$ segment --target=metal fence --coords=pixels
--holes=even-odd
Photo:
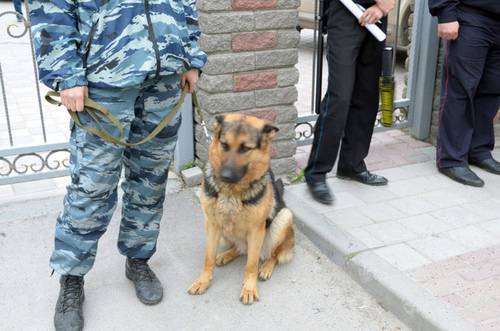
[[[68,151],[67,135],[61,134],[50,134],[48,130],[54,132],[65,132],[60,125],[62,121],[67,128],[67,120],[61,117],[65,115],[58,109],[42,104],[42,95],[47,89],[39,85],[38,81],[33,42],[31,36],[31,26],[29,20],[13,11],[5,11],[0,14],[0,67],[1,103],[4,111],[0,113],[0,184],[8,184],[17,182],[61,176],[67,174],[69,150]]]

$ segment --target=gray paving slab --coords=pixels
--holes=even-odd
[[[386,307],[400,318],[413,330],[478,330],[475,325],[460,315],[444,303],[436,298],[380,256],[373,252],[359,240],[337,226],[332,222],[310,208],[304,206],[301,200],[289,190],[284,198],[293,211],[297,226],[308,238],[331,259],[345,270],[354,279],[379,300]],[[397,256],[405,255],[404,259],[413,257],[400,248]]]
[[[287,187],[286,202],[291,206],[301,231],[307,236],[329,257],[414,330],[461,330],[500,329],[500,309],[495,303],[499,296],[493,291],[488,294],[478,295],[476,288],[483,288],[489,284],[500,284],[500,270],[496,267],[500,261],[496,253],[500,244],[500,188],[497,175],[488,174],[481,170],[475,170],[487,182],[484,188],[475,188],[456,183],[438,173],[432,160],[421,163],[406,165],[376,172],[389,178],[389,184],[381,188],[389,193],[384,201],[380,197],[378,190],[372,190],[357,183],[342,181],[330,176],[327,181],[335,197],[334,205],[325,207],[313,202],[304,183]],[[450,273],[449,262],[453,259],[462,259],[468,255],[482,258],[481,265],[474,269],[470,263],[460,264],[461,272]],[[364,203],[360,205],[343,204],[346,191],[353,197],[362,198]],[[420,280],[411,276],[420,274],[420,270],[437,271],[430,279]],[[473,300],[465,301],[466,293],[476,293]],[[500,160],[500,149],[495,149],[492,155]]]

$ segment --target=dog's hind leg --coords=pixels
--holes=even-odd
[[[240,255],[236,246],[235,246],[230,249],[222,253],[217,256],[216,261],[217,266],[223,266],[227,264]]]
[[[294,242],[293,215],[288,208],[283,208],[276,216],[268,231],[270,232],[268,238],[265,240],[270,240],[271,250],[271,256],[264,261],[259,271],[259,280],[265,281],[271,278],[276,263],[285,263],[291,260],[293,256]]]

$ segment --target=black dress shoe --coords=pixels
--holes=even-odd
[[[332,204],[333,202],[333,196],[332,196],[328,187],[325,182],[318,182],[316,183],[307,183],[307,185],[314,199],[318,201],[319,202],[326,204]]]
[[[337,172],[337,178],[347,180],[354,180],[368,185],[377,186],[386,185],[389,181],[384,177],[370,173],[369,171],[365,171],[363,172],[358,174],[354,174],[348,175]]]
[[[460,183],[471,186],[480,187],[484,186],[484,181],[479,178],[469,167],[448,167],[444,168],[439,168],[438,170],[445,175],[454,180]]]
[[[497,161],[492,158],[485,159],[485,160],[474,162],[469,163],[491,173],[498,174],[500,175],[500,162]]]

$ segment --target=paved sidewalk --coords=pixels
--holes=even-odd
[[[335,196],[335,202],[331,207],[312,200],[305,184],[288,186],[286,200],[295,213],[297,226],[330,257],[379,300],[412,328],[422,330],[438,329],[443,330],[500,330],[500,177],[477,168],[472,169],[487,183],[480,189],[456,183],[438,172],[435,167],[435,147],[413,139],[399,130],[375,133],[367,161],[368,169],[389,179],[388,186],[372,187],[355,182],[337,179],[332,172],[326,179]],[[297,152],[298,170],[306,165],[308,147]],[[500,160],[500,149],[496,148],[492,154]]]

